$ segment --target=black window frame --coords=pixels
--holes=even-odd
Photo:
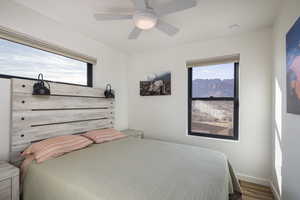
[[[87,69],[87,75],[86,73],[87,79],[87,84],[85,85],[72,83],[56,81],[53,81],[45,79],[47,81],[51,83],[57,83],[71,85],[87,87],[93,87],[93,64],[85,61]],[[68,58],[75,60],[77,60],[61,54],[58,54],[35,47],[18,42],[0,37],[0,39],[6,40],[11,42],[19,44],[36,49],[50,53]],[[37,80],[37,78],[32,78],[20,76],[16,76],[4,74],[1,74],[1,70],[0,73],[0,78],[10,79],[15,78],[29,80]],[[83,61],[82,61],[80,62],[85,62]],[[78,61],[80,61],[79,59]],[[37,75],[38,77],[38,74]]]
[[[239,140],[239,62],[234,62],[234,97],[213,97],[197,98],[193,98],[192,95],[192,76],[193,71],[192,67],[188,68],[188,135],[205,137],[222,139],[235,140]],[[234,124],[233,131],[233,136],[229,136],[221,135],[196,132],[192,132],[191,128],[192,120],[192,101],[194,100],[209,101],[232,101],[234,105],[233,118],[233,126]]]

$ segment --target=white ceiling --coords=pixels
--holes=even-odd
[[[124,8],[133,9],[133,4],[131,0],[35,0],[14,0],[17,2],[78,31],[96,40],[125,52],[132,53],[149,50],[154,50],[158,48],[175,46],[175,45],[216,38],[253,30],[272,25],[277,13],[278,8],[281,0],[197,0],[198,6],[194,8],[163,17],[164,20],[180,28],[180,32],[174,37],[170,37],[156,30],[145,31],[137,40],[127,40],[128,35],[134,26],[131,20],[119,21],[108,21],[102,22],[96,21],[92,15],[98,11],[108,10],[112,8]],[[173,0],[149,0],[150,5],[156,5],[168,2]],[[233,29],[228,27],[234,24],[239,24],[241,28]]]

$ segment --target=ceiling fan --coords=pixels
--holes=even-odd
[[[162,16],[177,12],[197,6],[197,2],[193,0],[174,0],[171,2],[161,6],[162,7],[150,7],[147,0],[132,0],[135,6],[135,10],[131,12],[120,12],[116,9],[115,11],[109,12],[104,12],[98,13],[94,15],[95,19],[100,21],[109,20],[133,20],[135,26],[129,35],[127,39],[137,39],[143,30],[149,30],[155,28],[170,36],[173,36],[178,33],[179,29],[176,27],[160,19]]]

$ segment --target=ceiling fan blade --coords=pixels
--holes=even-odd
[[[142,31],[142,30],[136,27],[135,27],[129,35],[128,38],[129,39],[131,40],[136,39],[138,38]]]
[[[179,32],[179,29],[176,27],[161,20],[159,20],[156,26],[157,29],[165,33],[170,36],[173,36]]]
[[[100,21],[111,20],[121,20],[132,19],[132,15],[127,13],[122,14],[118,13],[98,13],[94,15],[94,17],[95,19]]]
[[[174,0],[170,3],[168,3],[159,7],[154,9],[156,13],[160,16],[167,15],[176,12],[192,8],[196,6],[197,6],[197,2],[194,0]]]
[[[147,4],[146,0],[133,0],[134,3],[137,10],[138,9],[145,10],[147,8]]]

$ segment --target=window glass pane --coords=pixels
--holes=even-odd
[[[192,132],[210,134],[228,136],[233,136],[233,121],[234,105],[233,101],[210,101],[192,100],[192,115],[191,130]]]
[[[234,97],[234,63],[230,63],[228,64],[223,64],[210,66],[192,67],[192,98],[211,97]]]
[[[87,63],[79,61],[55,54],[20,44],[1,39],[0,40],[0,74],[23,77],[30,78],[37,78],[39,73],[44,73],[44,79],[59,82],[63,82],[76,84],[87,85]]]

